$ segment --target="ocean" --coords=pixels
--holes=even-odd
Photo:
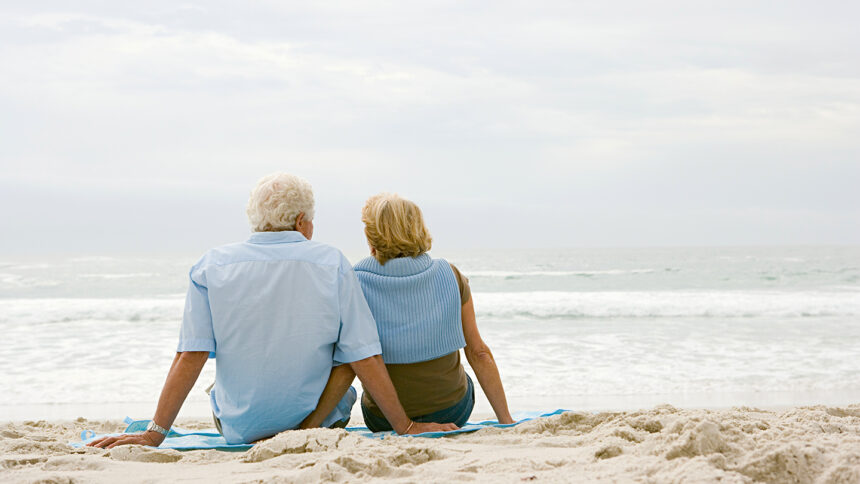
[[[680,407],[783,406],[860,403],[860,247],[761,247],[729,248],[471,250],[432,253],[453,263],[470,279],[480,331],[496,357],[512,411],[557,409],[601,410],[642,408],[665,403]],[[120,418],[126,415],[143,418],[151,416],[175,350],[189,269],[196,256],[62,257],[0,261],[0,420],[67,418]],[[214,378],[216,364],[209,362],[179,416],[204,417],[210,414],[204,389]],[[490,406],[479,391],[475,417],[491,416]],[[354,262],[366,254],[346,254]]]

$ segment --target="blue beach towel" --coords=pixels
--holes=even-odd
[[[229,451],[245,451],[254,446],[249,444],[229,444],[216,429],[198,430],[186,430],[173,426],[159,448],[182,450],[190,450],[211,449]],[[97,435],[91,430],[86,430],[81,433],[81,442],[74,442],[69,445],[79,448],[97,439],[104,437],[122,435],[117,433]],[[146,420],[135,420],[127,417],[123,421],[128,425],[123,433],[136,433],[145,431],[150,421]]]
[[[211,449],[227,451],[244,451],[252,448],[253,444],[229,444],[215,429],[194,431],[173,427],[159,448],[182,450],[198,450]],[[490,420],[474,423],[470,422],[458,430],[442,432],[429,432],[404,437],[437,438],[464,433],[474,432],[486,428],[510,428],[530,420],[561,414],[567,410],[560,409],[549,413],[533,412],[521,412],[513,414],[516,422],[512,424],[500,424],[495,420]],[[375,433],[364,427],[347,427],[346,431],[369,438],[378,439],[398,435],[392,431]],[[78,448],[101,437],[121,435],[117,434],[96,435],[92,430],[86,430],[81,433],[81,441],[69,443],[73,447]],[[128,425],[124,433],[143,432],[150,420],[135,420],[128,417],[123,421]]]

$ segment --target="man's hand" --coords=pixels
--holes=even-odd
[[[183,403],[198,377],[208,358],[209,352],[205,351],[198,352],[181,352],[176,354],[164,385],[153,420],[168,429],[173,423]],[[166,437],[157,432],[148,431],[141,434],[124,434],[119,436],[102,438],[87,444],[88,446],[109,449],[115,446],[133,444],[153,446],[159,446]]]
[[[430,432],[439,432],[450,431],[460,429],[455,424],[451,423],[442,424],[432,423],[414,422],[414,423],[405,435],[412,435]]]
[[[124,434],[119,436],[105,437],[86,444],[90,447],[110,449],[119,445],[143,445],[157,447],[163,442],[165,436],[155,431],[148,431],[138,434]]]

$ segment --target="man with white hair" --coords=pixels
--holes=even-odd
[[[288,429],[345,426],[357,395],[350,385],[356,374],[399,434],[455,429],[455,425],[412,422],[404,412],[382,360],[376,325],[350,263],[336,248],[312,241],[314,201],[310,183],[296,176],[275,174],[262,178],[250,196],[247,213],[254,232],[247,241],[211,249],[192,267],[179,344],[153,419],[146,432],[99,439],[88,445],[109,448],[117,445],[138,444],[158,446],[162,442],[208,358],[217,358],[216,380],[209,394],[216,424],[228,443],[250,443]]]

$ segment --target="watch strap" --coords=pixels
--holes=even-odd
[[[147,431],[154,431],[159,433],[166,437],[168,435],[169,431],[169,430],[162,427],[156,424],[154,421],[150,421],[146,428]]]

